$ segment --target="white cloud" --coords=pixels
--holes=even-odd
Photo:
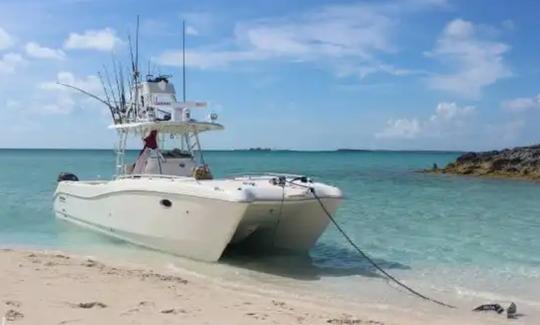
[[[187,35],[190,35],[195,36],[199,35],[199,31],[194,26],[189,25],[185,27],[187,28],[186,29],[185,31]]]
[[[379,139],[415,139],[421,137],[432,137],[449,136],[454,134],[458,134],[463,130],[468,118],[476,109],[472,106],[459,107],[456,103],[442,102],[436,106],[435,113],[425,120],[414,118],[409,119],[405,118],[388,120],[386,127],[382,131],[375,134],[375,137]]]
[[[270,53],[274,56],[289,56],[301,59],[309,59],[319,57],[339,57],[348,56],[371,57],[374,51],[390,52],[393,48],[388,38],[393,22],[391,18],[369,7],[361,6],[334,6],[307,13],[295,19],[273,20],[244,24],[239,24],[236,28],[237,39],[248,43],[253,50]]]
[[[513,141],[517,139],[518,139],[524,128],[526,124],[524,120],[512,120],[508,122],[506,122],[503,126],[503,131],[502,129],[503,139],[506,141]]]
[[[71,113],[76,105],[75,101],[72,97],[68,96],[58,96],[54,103],[46,104],[41,107],[41,113],[48,114],[67,114]]]
[[[2,28],[0,26],[0,50],[3,50],[9,48],[14,44],[14,40],[13,37]]]
[[[115,49],[122,44],[123,44],[122,40],[117,37],[115,30],[108,28],[98,30],[87,30],[81,34],[75,33],[70,33],[70,34],[64,43],[64,49],[89,49],[103,51],[111,51]]]
[[[5,101],[5,103],[4,107],[8,109],[20,109],[21,105],[21,102],[19,100],[9,99]]]
[[[493,142],[491,148],[500,148],[518,146],[522,146],[527,143],[534,143],[536,139],[524,141],[523,136],[527,128],[527,124],[526,120],[513,118],[497,123],[490,123],[488,122],[484,124],[480,128],[484,135]]]
[[[73,73],[64,71],[57,74],[57,81],[51,81],[42,83],[37,87],[41,90],[54,93],[55,95],[52,99],[48,96],[45,100],[50,102],[44,104],[40,113],[55,114],[70,114],[76,106],[84,104],[87,105],[87,101],[88,97],[74,90],[58,84],[59,82],[77,87],[99,96],[102,95],[102,87],[98,76],[90,75],[84,78],[77,78]]]
[[[25,47],[26,54],[30,57],[42,59],[50,59],[61,60],[65,58],[65,54],[62,50],[58,49],[54,49],[40,46],[40,45],[34,42],[28,42]]]
[[[195,11],[191,12],[182,12],[179,18],[184,21],[190,24],[185,28],[187,33],[190,26],[196,30],[198,35],[202,32],[205,33],[214,29],[216,29],[216,25],[219,23],[222,18],[214,13],[202,11]]]
[[[16,68],[21,65],[22,65],[26,62],[25,61],[21,55],[16,53],[7,53],[0,57],[0,74],[7,74],[15,72]]]
[[[446,0],[405,0],[398,3],[362,3],[324,6],[291,16],[277,17],[237,23],[235,26],[232,41],[212,47],[190,50],[187,54],[187,64],[203,69],[224,67],[234,63],[265,60],[310,61],[319,61],[330,66],[340,75],[344,75],[344,66],[359,70],[347,75],[363,76],[377,72],[390,73],[396,75],[404,75],[409,71],[379,62],[375,57],[380,54],[391,53],[396,51],[392,37],[402,15],[408,13],[446,4]],[[181,50],[168,50],[157,57],[157,63],[165,65],[176,66],[180,64]]]
[[[476,25],[468,21],[457,19],[448,23],[437,41],[435,48],[432,52],[427,53],[428,56],[433,57],[454,68],[453,72],[431,76],[429,82],[431,87],[455,93],[465,97],[476,98],[480,97],[483,88],[490,85],[503,78],[510,76],[511,72],[504,62],[504,54],[510,49],[507,44],[493,41],[481,36]]]
[[[84,78],[77,78],[74,74],[70,72],[62,71],[57,74],[57,81],[52,81],[41,83],[38,87],[43,90],[57,91],[74,92],[74,90],[65,87],[59,84],[60,83],[66,84],[77,87],[89,92],[94,93],[100,93],[102,89],[101,83],[98,77],[94,75],[90,75]]]
[[[531,109],[536,109],[540,108],[540,94],[535,97],[523,97],[517,98],[503,102],[501,105],[504,109],[514,112],[520,112],[527,111]]]
[[[254,61],[264,60],[268,57],[265,55],[250,51],[218,51],[214,52],[210,51],[188,50],[186,52],[186,65],[196,67],[202,69],[217,68],[221,68],[237,62]],[[165,51],[156,60],[159,64],[171,66],[180,66],[182,63],[182,55],[181,51]]]
[[[376,73],[383,73],[394,76],[424,75],[428,73],[422,70],[417,70],[400,68],[393,66],[395,65],[381,63],[376,61],[366,64],[340,64],[335,67],[335,72],[338,77],[342,77],[355,76],[361,79],[365,78],[369,75]]]
[[[408,119],[404,118],[404,119],[389,120],[384,130],[380,132],[375,134],[375,138],[393,138],[412,139],[416,137],[420,133],[421,129],[420,122],[416,119]]]
[[[431,116],[430,121],[435,122],[454,121],[457,119],[470,115],[476,109],[472,106],[459,107],[456,103],[441,102],[437,105],[435,114]]]
[[[339,6],[332,6],[306,13],[296,17],[260,20],[246,23],[238,23],[235,28],[233,49],[215,50],[197,50],[188,52],[190,65],[202,68],[222,67],[236,62],[266,60],[280,58],[292,60],[312,60],[326,57],[335,58],[349,56],[365,58],[370,57],[372,52],[377,51],[387,52],[391,50],[390,43],[387,39],[391,25],[390,19],[372,9],[362,10],[358,8],[347,8]],[[158,62],[165,65],[177,65],[182,51],[167,51],[158,58]]]

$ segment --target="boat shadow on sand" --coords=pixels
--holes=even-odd
[[[267,250],[263,252],[259,251],[255,251],[246,246],[241,246],[229,247],[225,252],[220,261],[222,263],[255,271],[279,276],[292,278],[300,280],[318,280],[323,277],[333,277],[352,276],[356,275],[374,278],[382,278],[375,268],[366,260],[358,256],[357,253],[351,250],[327,244],[320,243],[313,248],[311,254],[292,254],[288,252],[273,250],[270,255]],[[399,263],[377,258],[372,258],[379,266],[386,270],[409,270],[409,266]]]

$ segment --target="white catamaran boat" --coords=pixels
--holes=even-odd
[[[199,140],[199,134],[207,131],[222,130],[223,126],[216,123],[217,115],[211,114],[209,121],[197,121],[190,116],[190,110],[205,107],[206,103],[185,101],[177,101],[174,87],[168,76],[147,76],[143,82],[134,63],[133,75],[124,94],[124,84],[108,88],[103,81],[105,100],[86,93],[107,105],[111,112],[118,139],[115,177],[111,180],[80,181],[74,174],[62,173],[54,196],[54,210],[57,217],[129,242],[178,255],[205,261],[217,261],[228,245],[248,240],[252,245],[304,253],[311,248],[328,225],[329,220],[321,204],[332,214],[337,208],[343,195],[338,188],[315,182],[303,176],[269,174],[218,179],[214,179],[204,159]],[[137,136],[143,139],[144,146],[133,164],[126,161],[126,143],[129,136]]]

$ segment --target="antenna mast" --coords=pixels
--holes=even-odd
[[[135,73],[138,78],[139,71],[139,67],[138,63],[139,61],[139,15],[137,15],[136,33],[135,48]]]
[[[185,58],[185,20],[183,20],[182,29],[182,64],[183,84],[183,101],[186,102],[186,77]]]
[[[135,101],[135,119],[138,115],[139,111],[139,92],[138,94],[139,86],[139,64],[138,66],[139,58],[139,15],[137,15],[136,33],[135,48],[135,59],[133,75],[135,89],[134,93]]]

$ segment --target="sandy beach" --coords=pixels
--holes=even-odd
[[[7,324],[207,324],[447,324],[480,324],[507,323],[506,319],[497,315],[484,315],[474,314],[465,318],[443,312],[438,316],[377,308],[373,306],[352,306],[338,302],[309,300],[310,298],[293,298],[282,295],[276,296],[261,294],[251,290],[222,286],[188,274],[161,272],[144,267],[135,267],[131,265],[114,265],[97,261],[91,258],[56,252],[32,251],[4,249],[0,252],[0,320]]]

